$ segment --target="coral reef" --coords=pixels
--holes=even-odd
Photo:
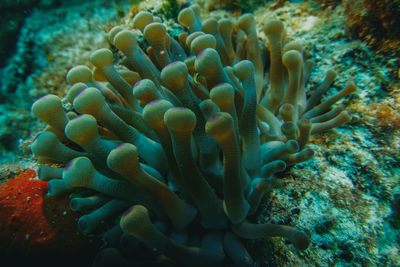
[[[385,0],[381,1],[365,0],[359,1],[344,1],[345,10],[347,15],[347,20],[351,33],[361,38],[369,44],[377,48],[384,49],[394,49],[399,52],[398,48],[400,40],[400,31],[397,26],[400,22],[400,1],[396,0]]]
[[[336,7],[337,6],[342,3],[342,0],[316,0],[316,2],[320,3],[323,9],[324,8],[330,8],[332,9]]]
[[[2,1],[0,5],[10,4],[1,11],[14,15],[17,22],[17,10],[23,12],[24,22],[19,32],[18,41],[14,46],[15,54],[12,48],[5,50],[9,58],[7,64],[0,69],[0,121],[2,126],[0,130],[0,164],[21,161],[21,155],[19,148],[21,140],[28,138],[31,134],[39,130],[40,125],[30,116],[29,109],[34,100],[46,93],[64,94],[65,80],[65,74],[71,66],[89,63],[88,59],[92,50],[106,45],[103,34],[104,30],[102,26],[116,19],[117,15],[113,5],[108,1],[100,0],[85,2],[73,0],[68,2],[62,1],[18,1],[18,7],[15,1]],[[11,35],[1,39],[7,44],[14,39]],[[23,155],[25,159],[28,155]]]
[[[170,264],[219,266],[233,263],[239,266],[252,265],[254,261],[241,240],[278,236],[286,238],[298,250],[306,249],[310,242],[307,234],[289,226],[269,223],[256,224],[253,217],[263,197],[284,183],[279,174],[289,166],[309,160],[315,152],[308,145],[311,136],[333,128],[349,121],[351,117],[342,105],[332,106],[357,89],[351,81],[344,88],[324,97],[337,74],[334,70],[327,70],[325,80],[311,89],[308,84],[313,64],[299,41],[292,41],[285,31],[282,21],[274,19],[264,22],[263,31],[268,40],[268,50],[260,47],[254,15],[244,14],[234,23],[228,18],[200,20],[200,6],[193,5],[179,12],[178,20],[188,31],[179,33],[178,40],[171,38],[161,20],[145,10],[135,15],[131,24],[116,26],[109,31],[108,38],[113,50],[97,49],[91,56],[92,69],[82,65],[74,67],[67,72],[67,81],[71,86],[64,99],[50,94],[37,100],[32,107],[33,115],[47,123],[48,127],[34,139],[31,148],[41,163],[39,178],[49,182],[49,194],[57,195],[87,187],[87,194],[71,199],[71,209],[85,214],[78,221],[79,228],[86,234],[102,234],[109,247],[96,258],[98,264],[144,261],[157,257],[156,262]],[[140,248],[141,242],[158,251],[146,250],[141,256],[131,252]],[[333,223],[328,222],[318,229],[330,228]],[[45,165],[57,162],[58,167]]]
[[[17,42],[19,32],[24,23],[26,18],[35,8],[46,9],[51,8],[56,5],[59,5],[61,1],[57,0],[56,1],[48,0],[36,0],[14,1],[9,1],[5,0],[0,2],[0,15],[2,16],[2,20],[0,22],[0,68],[7,64],[6,63],[8,58],[16,48],[15,45]],[[68,2],[74,2],[73,0]]]
[[[348,33],[357,38],[359,38],[378,51],[393,55],[399,51],[400,31],[396,26],[400,21],[400,1],[396,0],[385,0],[381,1],[367,0],[317,0],[323,8],[328,8],[332,10],[338,6],[343,7],[346,18],[346,26]]]
[[[376,125],[384,129],[391,130],[396,130],[400,128],[400,108],[399,95],[398,90],[390,93],[391,96],[388,97],[384,100],[377,103],[372,104],[372,108],[367,106],[361,105],[354,105],[354,109],[363,114],[363,118],[367,118],[371,126]]]

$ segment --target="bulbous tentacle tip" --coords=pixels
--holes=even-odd
[[[282,21],[281,20],[273,19],[266,22],[263,28],[264,33],[267,35],[277,32],[282,32],[284,29],[284,25]]]
[[[133,27],[138,29],[143,32],[145,27],[149,24],[153,22],[154,20],[153,16],[150,12],[146,11],[140,11],[140,12],[136,14],[133,20]]]
[[[111,50],[104,48],[100,48],[92,53],[90,57],[90,60],[93,65],[100,69],[106,68],[107,67],[113,64],[113,54],[111,51]]]
[[[84,83],[92,81],[92,72],[89,67],[88,67],[84,65],[79,65],[73,67],[67,72],[66,79],[69,84],[74,84],[79,82],[83,82]]]

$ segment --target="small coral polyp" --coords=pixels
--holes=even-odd
[[[172,38],[160,19],[145,11],[138,12],[133,21],[133,29],[127,25],[114,27],[108,34],[109,43],[121,52],[116,59],[110,49],[99,49],[92,54],[91,61],[94,67],[74,66],[66,75],[71,87],[63,100],[54,95],[43,96],[32,105],[32,114],[47,123],[47,128],[37,136],[31,147],[41,164],[40,179],[49,181],[49,194],[58,195],[86,187],[88,194],[71,198],[71,209],[84,213],[78,223],[82,232],[88,234],[102,233],[108,247],[99,254],[96,263],[124,263],[144,261],[149,263],[150,259],[135,255],[135,250],[141,242],[148,246],[153,263],[189,266],[253,266],[253,261],[242,240],[275,237],[284,237],[300,250],[308,249],[310,240],[307,234],[290,226],[252,223],[247,217],[255,214],[263,197],[279,184],[278,173],[295,164],[309,160],[314,152],[307,146],[310,136],[330,129],[349,121],[351,117],[342,105],[334,108],[335,103],[357,89],[352,81],[343,89],[327,98],[323,98],[337,74],[332,70],[328,72],[324,81],[315,90],[307,89],[313,62],[303,57],[303,48],[299,42],[292,41],[286,36],[283,23],[278,20],[267,21],[263,28],[268,40],[269,61],[261,56],[254,15],[244,14],[237,20],[210,18],[201,22],[197,4],[180,11],[178,21],[189,30],[180,34],[177,39]],[[138,44],[137,34],[143,34],[148,46],[145,53]],[[65,168],[50,167],[50,163],[66,164]]]

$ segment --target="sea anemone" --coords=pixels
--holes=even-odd
[[[173,265],[220,266],[234,264],[238,266],[253,266],[253,261],[242,240],[275,237],[287,238],[298,250],[306,250],[311,242],[307,234],[290,226],[252,222],[249,216],[255,214],[263,197],[281,182],[278,173],[295,164],[309,160],[313,155],[313,150],[307,147],[310,135],[325,131],[349,121],[351,117],[343,106],[331,107],[338,101],[356,90],[355,84],[351,82],[343,89],[327,98],[323,98],[337,74],[332,70],[328,71],[325,80],[314,90],[307,87],[313,63],[304,57],[301,43],[289,40],[281,20],[266,21],[263,30],[268,39],[268,46],[261,45],[267,53],[261,53],[254,15],[245,13],[238,20],[210,18],[201,22],[199,5],[193,5],[180,11],[178,21],[188,29],[174,39],[159,18],[146,11],[139,12],[132,21],[133,25],[115,26],[107,34],[111,45],[119,50],[118,55],[105,48],[94,51],[91,57],[92,69],[86,66],[76,66],[69,70],[66,80],[72,85],[64,99],[51,94],[41,98],[32,105],[32,114],[48,124],[47,129],[37,136],[31,147],[34,154],[41,164],[39,178],[49,182],[49,193],[56,196],[79,188],[87,188],[86,195],[72,197],[70,209],[84,213],[78,222],[80,230],[87,234],[101,233],[108,246],[96,259],[97,264],[138,262],[169,263]],[[133,253],[141,242],[151,249],[147,257]],[[139,45],[138,38],[142,34],[146,42]],[[67,165],[63,168],[55,168],[51,163]],[[146,53],[141,49],[146,45]]]

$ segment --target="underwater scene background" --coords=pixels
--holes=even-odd
[[[400,188],[400,45],[400,0],[324,0],[218,1],[200,0],[96,1],[22,0],[0,2],[0,266],[46,265],[116,266],[399,266]]]

